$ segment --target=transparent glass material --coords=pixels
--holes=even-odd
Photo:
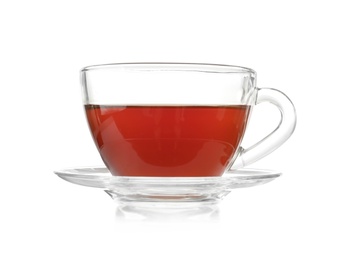
[[[214,204],[220,201],[234,189],[239,188],[253,187],[253,186],[265,184],[279,177],[281,173],[277,171],[249,169],[241,169],[227,172],[221,177],[136,177],[112,176],[108,169],[104,167],[85,167],[81,168],[72,168],[59,170],[54,172],[61,178],[72,183],[84,186],[98,188],[105,190],[112,198],[118,202],[128,204],[134,204],[139,206],[146,205],[153,202],[158,204],[151,204],[172,207],[184,207],[186,202],[191,202],[187,205],[193,208],[193,203],[207,204]]]
[[[218,106],[219,105],[254,105],[257,92],[255,86],[256,73],[252,70],[247,68],[232,66],[201,64],[152,63],[131,63],[129,64],[118,64],[100,65],[85,67],[81,72],[83,88],[83,98],[84,104],[107,105],[127,105],[148,106],[158,105],[175,106],[180,105],[184,106],[193,105]]]
[[[294,106],[288,97],[280,91],[274,89],[256,88],[256,72],[248,68],[226,65],[204,64],[156,63],[126,63],[122,64],[97,65],[83,68],[81,72],[81,77],[83,89],[83,99],[84,105],[92,107],[203,107],[249,107],[250,111],[242,128],[242,133],[236,137],[236,146],[228,156],[220,172],[211,176],[218,176],[230,169],[239,169],[256,161],[272,152],[287,140],[293,132],[296,124],[296,116]],[[281,120],[275,130],[256,144],[246,148],[240,146],[252,108],[263,102],[269,102],[276,106],[281,113]],[[108,158],[108,154],[103,153],[103,144],[98,144],[99,140],[107,138],[99,133],[95,137],[95,142],[105,163],[114,175],[130,176],[118,170],[119,165]],[[142,165],[150,165],[149,161],[145,164],[140,164],[138,176],[148,176],[142,172]],[[162,166],[156,165],[152,169],[163,167],[164,173],[161,177],[167,176],[165,162]],[[112,125],[102,127],[106,130],[111,131]],[[129,153],[140,155],[140,151],[135,150]],[[134,125],[131,116],[128,121],[130,125]],[[197,155],[203,152],[198,150],[192,153]],[[92,133],[96,131],[89,122]],[[135,124],[134,130],[143,126]],[[124,134],[119,128],[120,136]],[[206,128],[198,124],[198,128]],[[190,139],[186,135],[183,139]],[[129,146],[136,147],[136,143]],[[100,114],[108,112],[99,111]],[[204,175],[210,176],[211,172]],[[177,132],[185,132],[181,129]],[[145,159],[141,157],[140,162]],[[210,144],[206,143],[202,147]],[[134,165],[129,163],[130,167]]]

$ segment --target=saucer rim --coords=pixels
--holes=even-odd
[[[261,179],[267,178],[267,179],[280,177],[283,173],[280,171],[268,169],[248,168],[243,168],[232,170],[227,170],[224,174],[220,176],[190,177],[180,177],[140,176],[116,176],[111,174],[107,167],[103,166],[83,166],[81,167],[74,167],[62,168],[58,170],[53,171],[57,176],[72,177],[82,178],[83,177],[91,180],[104,178],[109,180],[118,179],[122,179],[139,180],[146,181],[150,180],[155,181],[160,181],[167,180],[173,181],[177,180],[196,181],[200,179],[203,180],[215,180],[231,178],[248,179]],[[94,173],[89,172],[91,170],[95,170],[99,173],[94,172]],[[83,171],[78,174],[72,171]]]
[[[178,203],[191,203],[192,206],[194,202],[205,203],[216,203],[220,201],[235,188],[245,188],[265,184],[274,180],[282,175],[281,172],[274,170],[243,168],[225,172],[222,176],[218,177],[155,177],[113,176],[105,166],[86,166],[84,167],[72,167],[54,171],[55,174],[62,179],[73,184],[88,187],[102,189],[114,200],[120,203],[136,203],[143,202],[170,205],[169,203],[176,203],[173,205],[181,205]]]

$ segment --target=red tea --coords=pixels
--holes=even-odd
[[[241,140],[244,133],[249,113],[250,106],[110,106],[86,105],[85,108],[92,135],[103,160],[113,175],[130,176],[166,176],[177,177],[220,176],[228,166]]]

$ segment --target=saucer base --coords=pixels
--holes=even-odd
[[[80,185],[102,189],[113,199],[122,204],[135,205],[139,207],[169,207],[174,208],[178,207],[183,208],[187,206],[192,207],[197,204],[204,205],[213,205],[220,201],[234,189],[239,188],[251,187],[268,183],[281,175],[280,172],[270,170],[250,169],[240,169],[232,171],[228,171],[220,177],[134,177],[112,176],[108,169],[104,167],[85,167],[81,168],[73,168],[56,171],[55,172],[59,177],[69,182]]]

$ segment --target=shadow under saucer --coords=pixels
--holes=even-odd
[[[219,208],[217,203],[201,203],[191,202],[169,203],[170,202],[165,203],[155,202],[157,203],[145,202],[137,202],[127,203],[119,202],[116,212],[116,217],[118,220],[129,221],[167,221],[173,222],[184,221],[217,221],[219,218]]]

